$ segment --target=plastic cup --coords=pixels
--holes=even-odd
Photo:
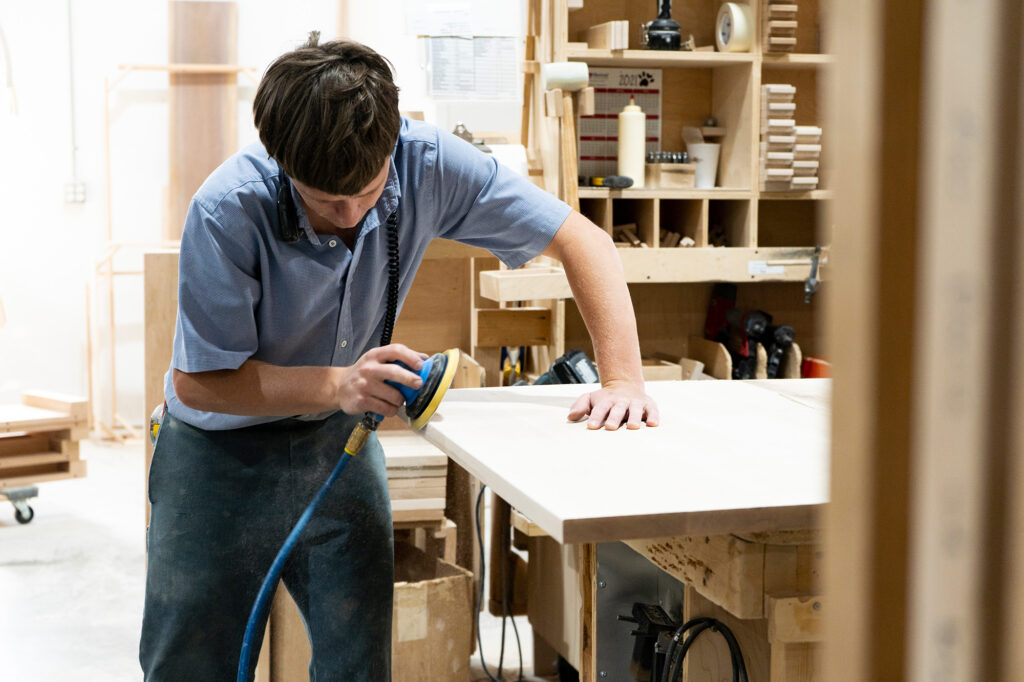
[[[695,189],[707,189],[715,187],[720,149],[720,144],[716,143],[687,144],[691,160],[695,162]]]

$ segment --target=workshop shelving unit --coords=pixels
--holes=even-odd
[[[797,51],[783,54],[763,54],[760,24],[768,2],[755,0],[750,3],[757,21],[752,51],[743,54],[702,51],[663,52],[641,49],[641,24],[655,18],[655,3],[618,0],[585,0],[580,8],[571,8],[566,0],[535,4],[541,15],[536,21],[536,53],[539,61],[583,61],[592,66],[629,68],[658,67],[662,73],[662,150],[684,152],[683,125],[699,126],[712,115],[726,131],[721,148],[717,185],[714,189],[640,188],[618,189],[579,187],[580,211],[611,234],[615,225],[634,223],[642,246],[618,244],[637,313],[643,355],[685,355],[687,337],[701,334],[712,283],[722,281],[740,284],[737,305],[769,311],[778,322],[793,325],[804,353],[821,353],[815,321],[818,298],[804,304],[804,282],[810,277],[815,246],[822,245],[826,264],[831,233],[824,224],[825,204],[831,196],[827,168],[820,168],[818,188],[810,191],[772,192],[759,190],[761,84],[786,83],[796,86],[796,124],[821,126],[821,81],[833,59],[822,52],[817,0],[797,0]],[[545,116],[543,91],[537,82],[532,97],[531,139],[526,142],[536,170],[547,190],[562,193],[557,154],[557,119]],[[714,46],[714,27],[721,0],[697,0],[673,4],[673,18],[679,22],[684,40],[692,33],[696,46]],[[629,21],[629,50],[589,49],[584,41],[588,27],[624,18]],[[591,352],[593,348],[574,302],[566,301],[564,340],[566,347],[579,347]],[[512,280],[520,276],[514,272],[487,273],[497,300],[503,305],[514,301]],[[664,232],[672,231],[694,240],[694,247],[663,247]],[[830,130],[823,130],[823,145],[828,145]],[[542,289],[534,288],[537,300],[544,298]]]

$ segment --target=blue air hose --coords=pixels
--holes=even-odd
[[[347,450],[342,455],[329,477],[299,519],[275,558],[267,575],[262,584],[248,621],[242,645],[238,668],[237,682],[249,682],[251,665],[254,652],[253,647],[257,638],[258,628],[265,623],[269,605],[287,559],[309,521],[352,456]]]

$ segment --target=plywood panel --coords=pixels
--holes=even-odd
[[[423,433],[431,441],[560,542],[579,542],[758,529],[791,529],[813,527],[816,511],[827,500],[827,413],[818,406],[779,395],[765,384],[756,386],[740,382],[681,382],[648,383],[646,391],[660,403],[662,426],[634,431],[589,431],[584,423],[567,423],[567,409],[583,390],[572,385],[450,391]],[[829,383],[823,380],[795,380],[811,392],[827,396]],[[742,430],[736,428],[736,414],[744,414]],[[622,452],[630,451],[629,466],[623,466]]]
[[[395,326],[393,341],[404,344],[420,352],[431,354],[451,348],[470,348],[470,316],[472,259],[430,259],[422,262]]]
[[[629,286],[638,326],[642,354],[654,356],[660,353],[678,357],[686,353],[685,341],[688,336],[702,333],[711,286],[706,284],[634,284]],[[574,300],[566,303],[566,348],[581,348],[593,358],[593,346]]]

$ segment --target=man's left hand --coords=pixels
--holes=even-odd
[[[642,383],[638,386],[627,383],[615,384],[613,383],[593,392],[581,396],[570,409],[568,417],[569,421],[578,421],[589,414],[587,429],[599,429],[603,425],[606,430],[616,430],[624,423],[628,429],[639,429],[644,422],[649,426],[657,426],[659,422],[659,412],[655,401],[646,394]]]

